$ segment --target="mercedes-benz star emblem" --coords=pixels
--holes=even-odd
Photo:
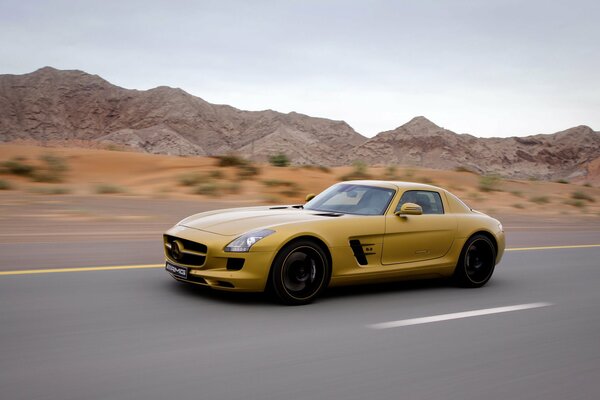
[[[177,241],[173,241],[171,244],[171,255],[175,261],[178,261],[182,259],[183,255],[183,254],[181,250],[180,243]]]

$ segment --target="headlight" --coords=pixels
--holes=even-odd
[[[276,232],[269,229],[263,229],[261,230],[255,231],[247,233],[235,239],[226,246],[224,250],[227,252],[248,252],[253,245],[260,240]]]
[[[502,223],[498,222],[498,227],[500,231],[504,232]]]

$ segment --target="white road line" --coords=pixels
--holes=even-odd
[[[484,309],[469,311],[446,314],[437,315],[426,317],[417,318],[393,321],[367,325],[368,328],[381,330],[382,329],[386,329],[414,325],[430,323],[457,319],[473,317],[493,314],[537,308],[551,306],[553,303],[541,302],[532,303],[509,306]]]

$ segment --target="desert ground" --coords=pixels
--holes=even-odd
[[[1,144],[0,151],[0,196],[6,213],[6,204],[17,200],[42,198],[46,201],[61,202],[77,197],[82,199],[81,210],[85,209],[85,203],[100,197],[163,199],[215,203],[224,207],[252,204],[284,204],[301,203],[308,193],[318,193],[332,184],[341,180],[358,178],[399,180],[428,183],[446,188],[457,195],[473,208],[493,215],[563,217],[570,219],[580,217],[596,219],[600,216],[600,188],[589,183],[551,182],[502,179],[494,176],[485,176],[462,170],[447,171],[400,166],[370,167],[359,165],[332,168],[314,165],[277,167],[272,165],[247,162],[242,165],[220,166],[238,163],[244,158],[239,155],[226,158],[166,156],[107,149],[60,148],[25,145]]]

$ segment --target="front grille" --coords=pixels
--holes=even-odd
[[[203,266],[206,260],[207,246],[203,244],[175,237],[168,235],[164,235],[165,252],[168,258],[174,262],[180,264],[194,266]]]

